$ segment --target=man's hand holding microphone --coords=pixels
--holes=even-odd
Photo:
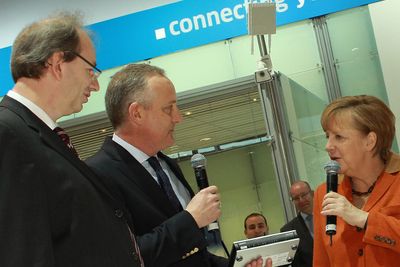
[[[199,227],[200,228],[204,227],[216,221],[220,217],[221,213],[221,208],[220,195],[216,186],[209,186],[199,191],[192,199],[187,206],[186,209],[193,217]]]

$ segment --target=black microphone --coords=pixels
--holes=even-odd
[[[206,158],[201,154],[194,154],[191,158],[191,164],[194,169],[195,176],[196,180],[199,190],[201,190],[209,186],[208,179],[205,167],[206,165]]]
[[[326,172],[327,176],[326,184],[327,186],[327,193],[332,192],[337,192],[338,184],[338,172],[340,169],[340,165],[337,161],[331,160],[325,164],[324,168]],[[332,236],[336,234],[336,225],[337,217],[334,215],[328,215],[326,219],[326,234],[330,236],[330,245],[332,245]]]
[[[196,180],[199,190],[201,190],[209,186],[208,179],[205,166],[206,166],[206,159],[204,155],[200,154],[194,154],[191,158],[191,164],[194,170]],[[207,226],[207,230],[210,231],[217,229],[219,229],[218,221],[214,221],[216,222],[211,223]]]
[[[199,190],[201,190],[209,186],[208,179],[206,171],[206,159],[204,155],[197,153],[199,154],[194,154],[191,158],[191,164],[194,170],[196,180]],[[206,239],[208,240],[210,247],[222,245],[223,248],[228,258],[230,255],[228,250],[225,244],[222,239],[219,229],[219,225],[218,220],[209,224],[207,227],[208,236],[206,233]]]

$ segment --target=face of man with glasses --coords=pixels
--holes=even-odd
[[[79,53],[75,51],[64,51],[64,53],[71,53],[76,56],[71,62],[64,62],[68,65],[65,76],[66,82],[64,83],[63,104],[65,105],[63,115],[67,115],[73,113],[78,112],[83,109],[83,104],[87,102],[92,92],[99,90],[99,84],[97,79],[101,73],[101,70],[96,67],[96,59],[95,50],[92,42],[87,33],[82,31],[80,34],[80,45],[81,49]]]
[[[301,181],[294,183],[291,187],[290,192],[291,198],[296,207],[299,212],[302,212],[308,214],[312,214],[313,210],[313,192],[309,186],[309,185]]]
[[[74,54],[74,55],[82,60],[90,66],[91,67],[87,69],[90,77],[91,77],[92,80],[97,80],[100,75],[103,72],[99,69],[92,63],[87,59],[78,53],[73,51],[68,51],[65,53],[70,53]]]

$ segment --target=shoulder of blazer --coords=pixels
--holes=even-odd
[[[105,164],[105,162],[109,163],[111,161],[114,163],[113,168],[121,168],[127,171],[135,171],[126,175],[134,175],[136,176],[138,172],[140,176],[146,175],[144,176],[150,175],[140,162],[139,162],[124,148],[117,143],[113,141],[111,137],[106,137],[99,151],[93,156],[87,159],[88,164],[97,168],[105,170],[109,169]]]
[[[130,194],[136,197],[140,195],[145,197],[147,202],[153,203],[160,210],[167,215],[170,216],[175,213],[172,205],[168,204],[168,200],[158,184],[147,170],[124,148],[115,142],[109,137],[107,137],[103,144],[102,148],[92,157],[88,159],[87,163],[100,175],[106,176],[110,183],[117,183],[113,186],[121,195]],[[108,179],[112,177],[112,181]]]
[[[106,137],[99,151],[94,155],[85,160],[86,162],[98,175],[103,177],[108,180],[111,184],[116,182],[118,184],[122,183],[124,188],[126,185],[125,179],[131,182],[134,183],[136,187],[146,190],[149,183],[153,182],[149,173],[129,152],[117,143],[113,141],[111,137]]]
[[[281,231],[286,231],[291,230],[296,228],[307,229],[307,228],[303,219],[300,213],[297,213],[299,214],[295,217],[281,228]]]
[[[69,150],[57,135],[41,120],[26,107],[17,101],[7,96],[5,96],[1,102],[0,105],[8,109],[15,114],[15,116],[19,118],[31,129],[38,134],[43,144],[47,146],[55,151],[60,154],[63,158],[69,162],[77,169],[81,172],[83,177],[89,180],[92,185],[100,192],[111,200],[116,205],[121,203],[114,201],[116,201],[102,183],[97,179],[95,175],[86,164],[73,154]]]

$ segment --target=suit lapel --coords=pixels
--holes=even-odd
[[[103,185],[95,176],[93,172],[89,169],[87,165],[78,158],[72,153],[58,136],[41,120],[26,107],[17,101],[7,96],[5,96],[1,103],[2,103],[2,106],[6,107],[12,111],[23,120],[24,120],[28,127],[37,133],[44,144],[54,150],[61,155],[82,173],[85,178],[89,180],[91,184],[97,188],[97,189],[115,202],[116,201],[108,191]]]
[[[102,147],[102,148],[111,159],[117,164],[119,169],[122,170],[126,177],[140,190],[148,197],[148,202],[153,203],[159,210],[163,212],[169,217],[175,214],[176,212],[174,208],[170,203],[167,197],[158,184],[146,169],[125,149],[115,142],[109,137],[107,137]]]

